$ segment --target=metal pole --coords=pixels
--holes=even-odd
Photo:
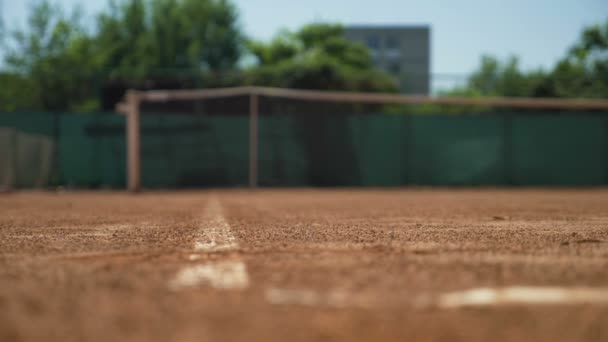
[[[256,188],[258,180],[258,94],[251,94],[250,97],[249,110],[250,114],[249,137],[249,188]]]
[[[139,106],[140,100],[138,96],[135,92],[130,91],[127,95],[127,156],[128,178],[128,190],[132,192],[138,192],[140,189],[140,162],[141,158],[140,153],[140,115]]]

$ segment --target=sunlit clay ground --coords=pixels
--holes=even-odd
[[[248,191],[153,192],[134,195],[123,193],[17,193],[0,196],[0,341],[101,341],[118,340],[141,341],[291,341],[330,340],[361,341],[451,340],[476,341],[600,341],[608,339],[608,190],[284,190]]]

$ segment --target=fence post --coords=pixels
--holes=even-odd
[[[249,99],[249,149],[249,188],[256,188],[258,184],[258,114],[258,95],[252,92]]]
[[[604,159],[603,157],[604,165],[604,171],[605,175],[604,180],[604,185],[608,185],[608,119],[604,119]]]
[[[514,170],[513,163],[513,138],[512,121],[513,114],[509,113],[503,115],[503,159],[504,177],[505,184],[510,186],[514,184],[514,180],[515,178],[513,174]]]
[[[126,103],[127,125],[126,129],[127,137],[127,159],[128,175],[127,173],[128,190],[132,192],[139,192],[141,185],[141,170],[140,166],[141,160],[140,142],[141,138],[140,133],[140,100],[138,94],[134,91],[128,91],[126,98]]]
[[[60,150],[61,142],[60,144],[61,134],[61,130],[62,112],[53,112],[53,137],[54,145],[52,165],[52,174],[50,183],[54,186],[62,185],[63,182],[61,178],[62,174],[60,159]]]

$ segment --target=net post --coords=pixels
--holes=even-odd
[[[258,114],[258,95],[252,92],[249,96],[249,168],[249,188],[256,188],[258,184]]]
[[[126,105],[127,125],[126,129],[127,139],[127,186],[129,191],[134,192],[138,192],[141,186],[140,175],[141,152],[140,149],[140,102],[141,100],[137,92],[131,90],[127,93],[126,100]]]

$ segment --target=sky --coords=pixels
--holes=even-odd
[[[376,0],[372,1],[354,0],[316,0],[294,1],[260,0],[232,0],[239,10],[241,27],[248,36],[260,39],[269,39],[281,29],[296,29],[304,24],[317,21],[339,22],[345,25],[354,24],[381,24],[426,25],[431,26],[432,74],[466,75],[478,67],[481,54],[490,54],[503,58],[513,55],[519,56],[521,65],[526,69],[549,68],[559,59],[576,40],[584,27],[608,20],[608,0]],[[5,26],[22,24],[27,14],[28,0],[0,0]],[[68,8],[75,4],[80,4],[87,15],[86,20],[94,22],[93,15],[106,6],[107,0],[54,0]]]

